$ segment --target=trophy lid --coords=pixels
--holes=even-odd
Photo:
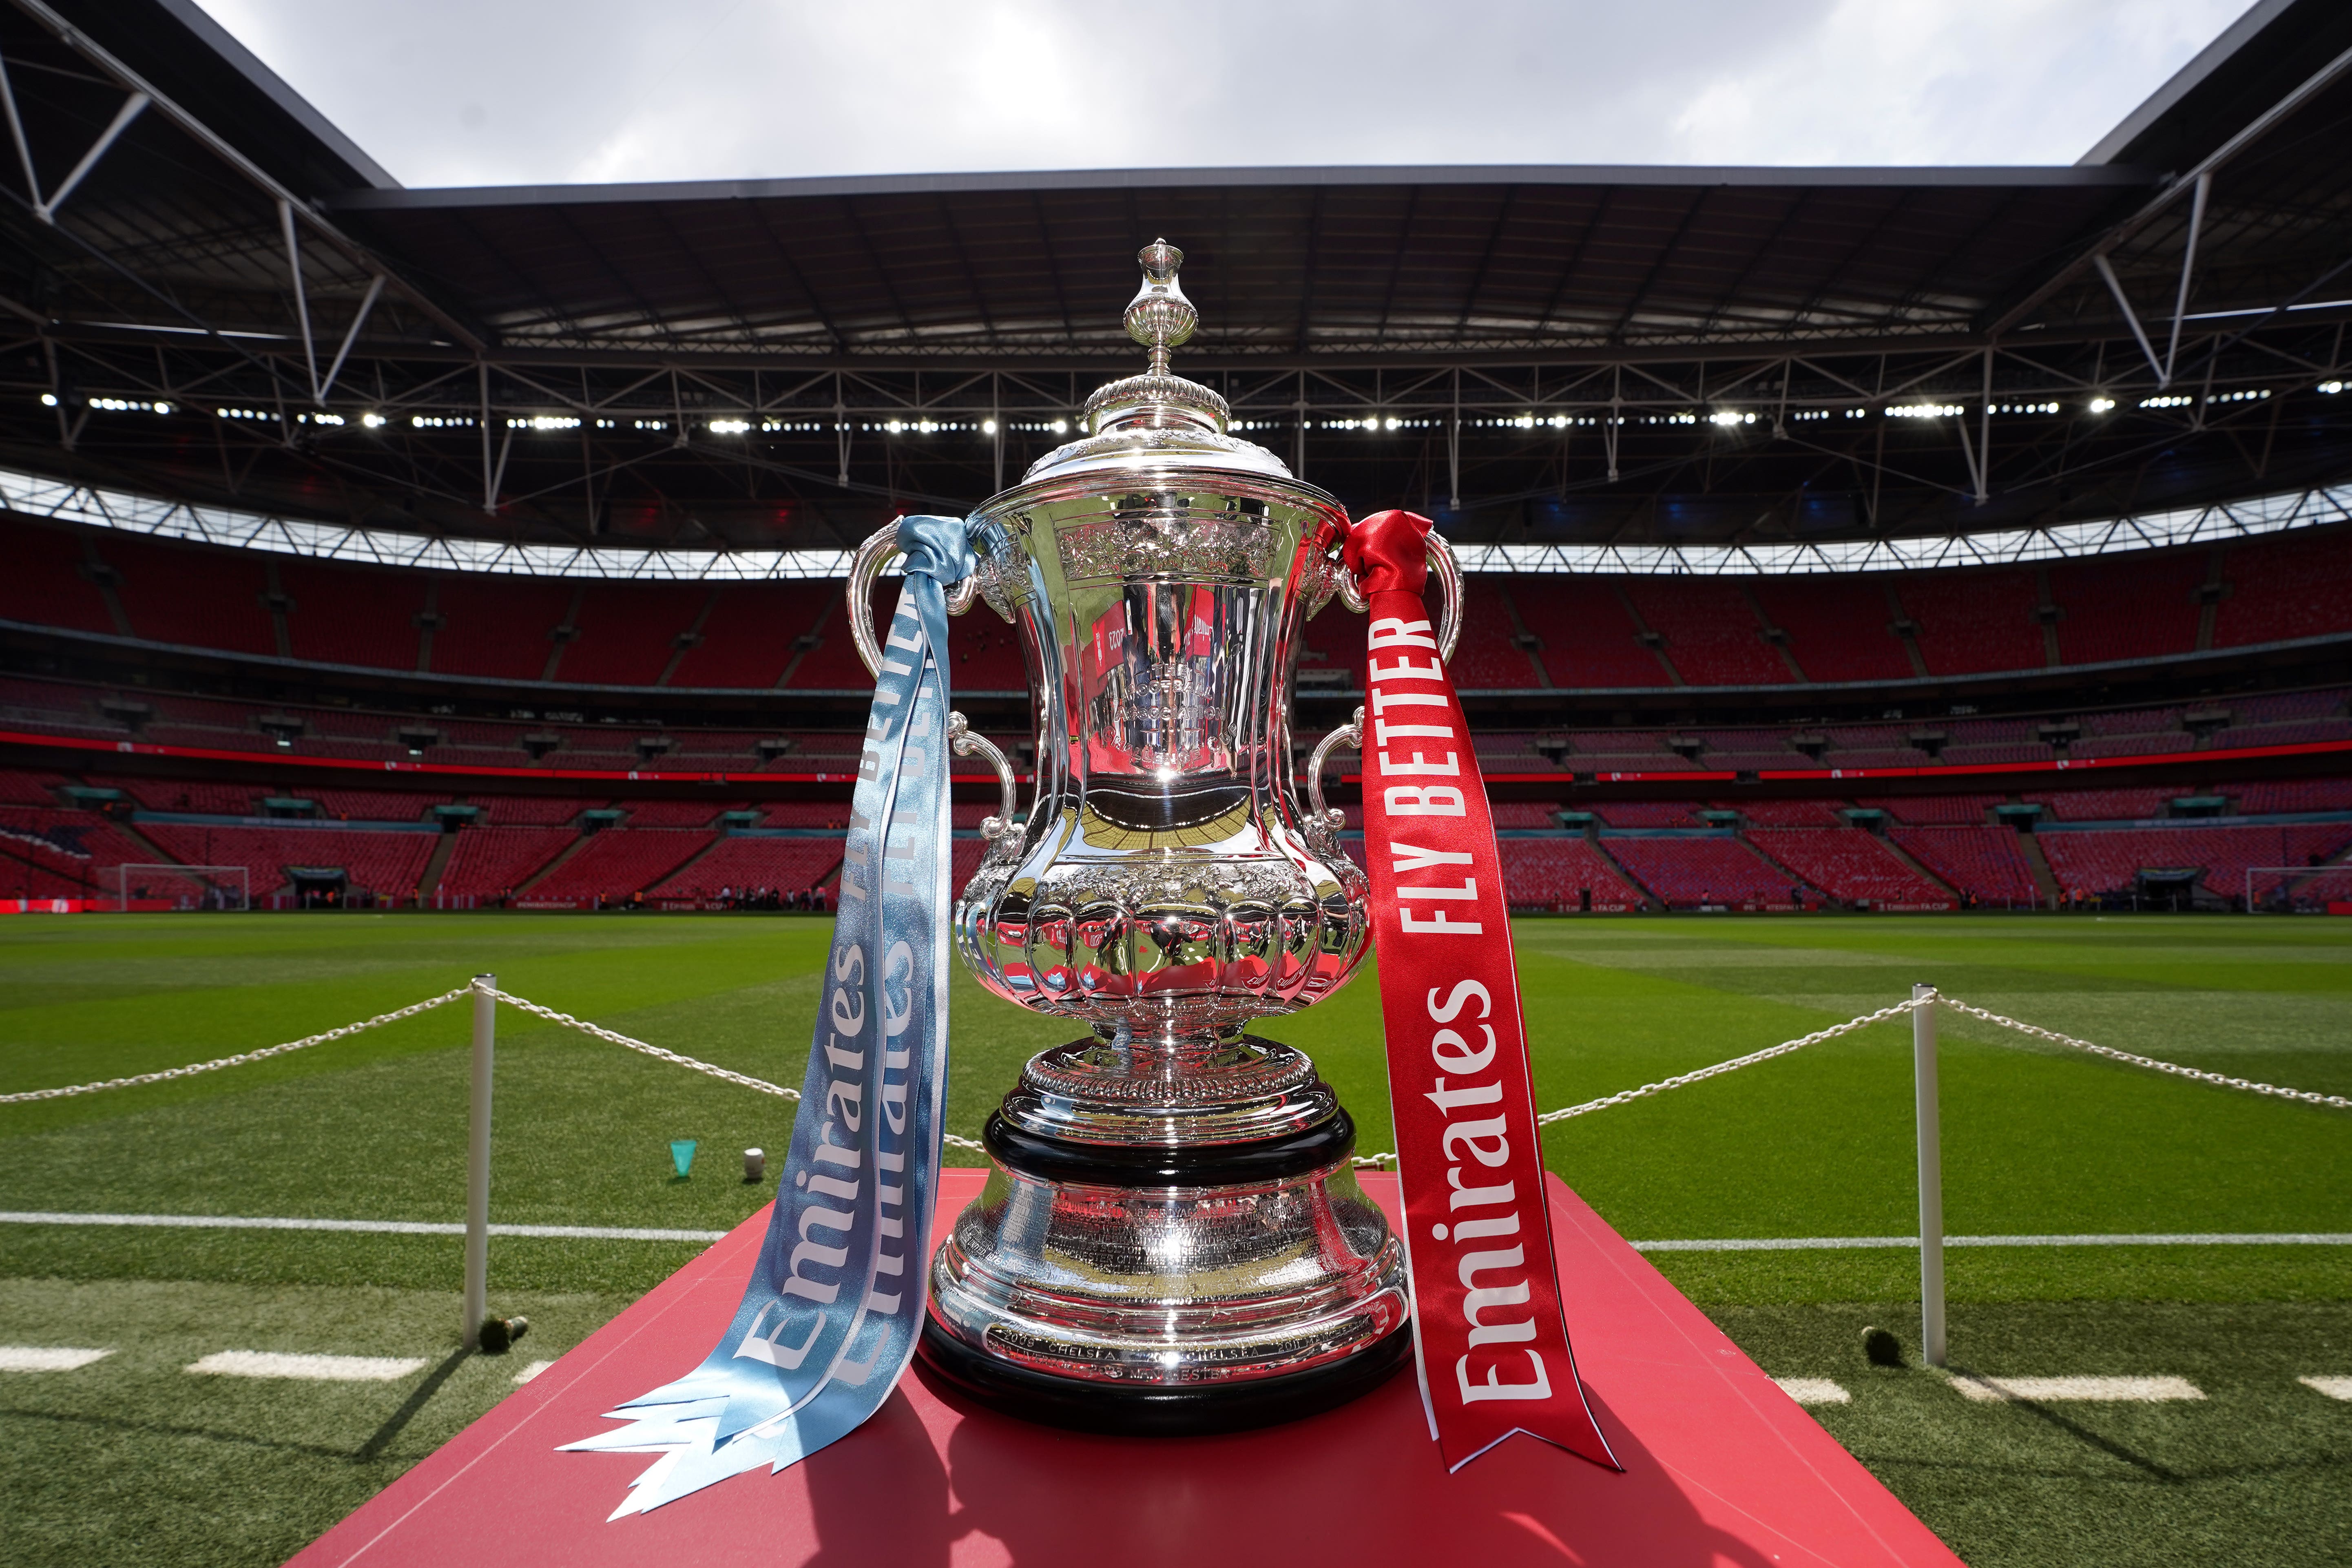
[[[1213,390],[1170,372],[1171,352],[1192,337],[1200,315],[1177,281],[1184,253],[1160,238],[1138,252],[1143,282],[1123,315],[1128,332],[1150,351],[1146,373],[1116,380],[1096,390],[1083,407],[1081,437],[1047,453],[1029,468],[1023,483],[1060,479],[1093,471],[1194,466],[1290,479],[1289,470],[1272,452],[1227,434],[1231,415],[1226,400]]]

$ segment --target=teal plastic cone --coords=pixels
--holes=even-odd
[[[686,1178],[689,1173],[697,1146],[697,1140],[673,1140],[669,1145],[678,1178]]]

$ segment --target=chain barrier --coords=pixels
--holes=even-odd
[[[2100,1046],[1931,993],[1722,1063],[1538,1115],[1538,1128],[1685,1086],[1775,1058],[1927,1006],[1939,1005],[1985,1022],[2113,1060],[2202,1082],[2305,1103],[2352,1110],[2352,1098],[2301,1090],[2210,1072]],[[180,1068],[79,1085],[1,1094],[0,1104],[38,1101],[175,1079],[260,1060],[340,1039],[432,1010],[476,992],[471,984],[371,1018],[280,1045]],[[520,1011],[662,1061],[790,1101],[801,1100],[799,1091],[661,1047],[488,986],[486,994]],[[1356,1168],[1382,1168],[1394,1162],[1394,1152],[1353,1157]],[[985,1149],[981,1142],[943,1133],[945,1144],[976,1152]]]
[[[268,1058],[341,1038],[421,1014],[471,994],[472,986],[465,986],[377,1016],[290,1042],[201,1063],[159,1071],[73,1086],[37,1089],[0,1095],[0,1104],[28,1102],[76,1096],[107,1089],[166,1081]]]
[[[2352,1098],[2301,1090],[2210,1072],[2163,1060],[2139,1056],[2095,1044],[2018,1021],[1939,994],[1930,998],[1956,1011],[2005,1027],[2108,1058],[2195,1080],[2307,1103],[2352,1110]]]
[[[687,1068],[712,1078],[796,1102],[802,1099],[801,1091],[734,1071],[623,1035],[492,987],[488,994],[516,1009],[663,1061]],[[977,1151],[984,1146],[978,1142],[946,1133],[942,1141],[951,1145]]]

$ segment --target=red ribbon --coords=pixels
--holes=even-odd
[[[1357,574],[1370,608],[1362,770],[1366,843],[1416,1331],[1414,1350],[1425,1408],[1449,1472],[1519,1431],[1612,1468],[1620,1468],[1583,1398],[1560,1305],[1542,1160],[1498,849],[1471,737],[1423,598],[1430,520],[1391,510],[1357,521],[1344,542],[1344,563]]]

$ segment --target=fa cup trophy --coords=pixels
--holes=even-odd
[[[1303,624],[1344,584],[1331,549],[1348,526],[1342,507],[1261,447],[1230,435],[1225,399],[1169,369],[1199,318],[1176,280],[1181,252],[1160,241],[1139,253],[1145,279],[1124,320],[1150,354],[1146,373],[1105,384],[1086,404],[1080,437],[1049,453],[971,519],[978,595],[1022,632],[1038,732],[1036,791],[1024,826],[992,818],[990,851],[955,908],[956,942],[969,968],[994,994],[1085,1027],[1081,1037],[1034,1057],[985,1127],[989,1181],[936,1249],[920,1352],[936,1370],[988,1405],[1060,1424],[1139,1433],[1212,1432],[1290,1418],[1349,1400],[1390,1374],[1411,1352],[1405,1254],[1351,1173],[1355,1125],[1306,1054],[1244,1032],[1251,1020],[1309,1006],[1346,983],[1369,944],[1368,879],[1340,847],[1310,771],[1311,814],[1294,781],[1289,708]],[[850,586],[856,605],[877,560],[868,557]]]

